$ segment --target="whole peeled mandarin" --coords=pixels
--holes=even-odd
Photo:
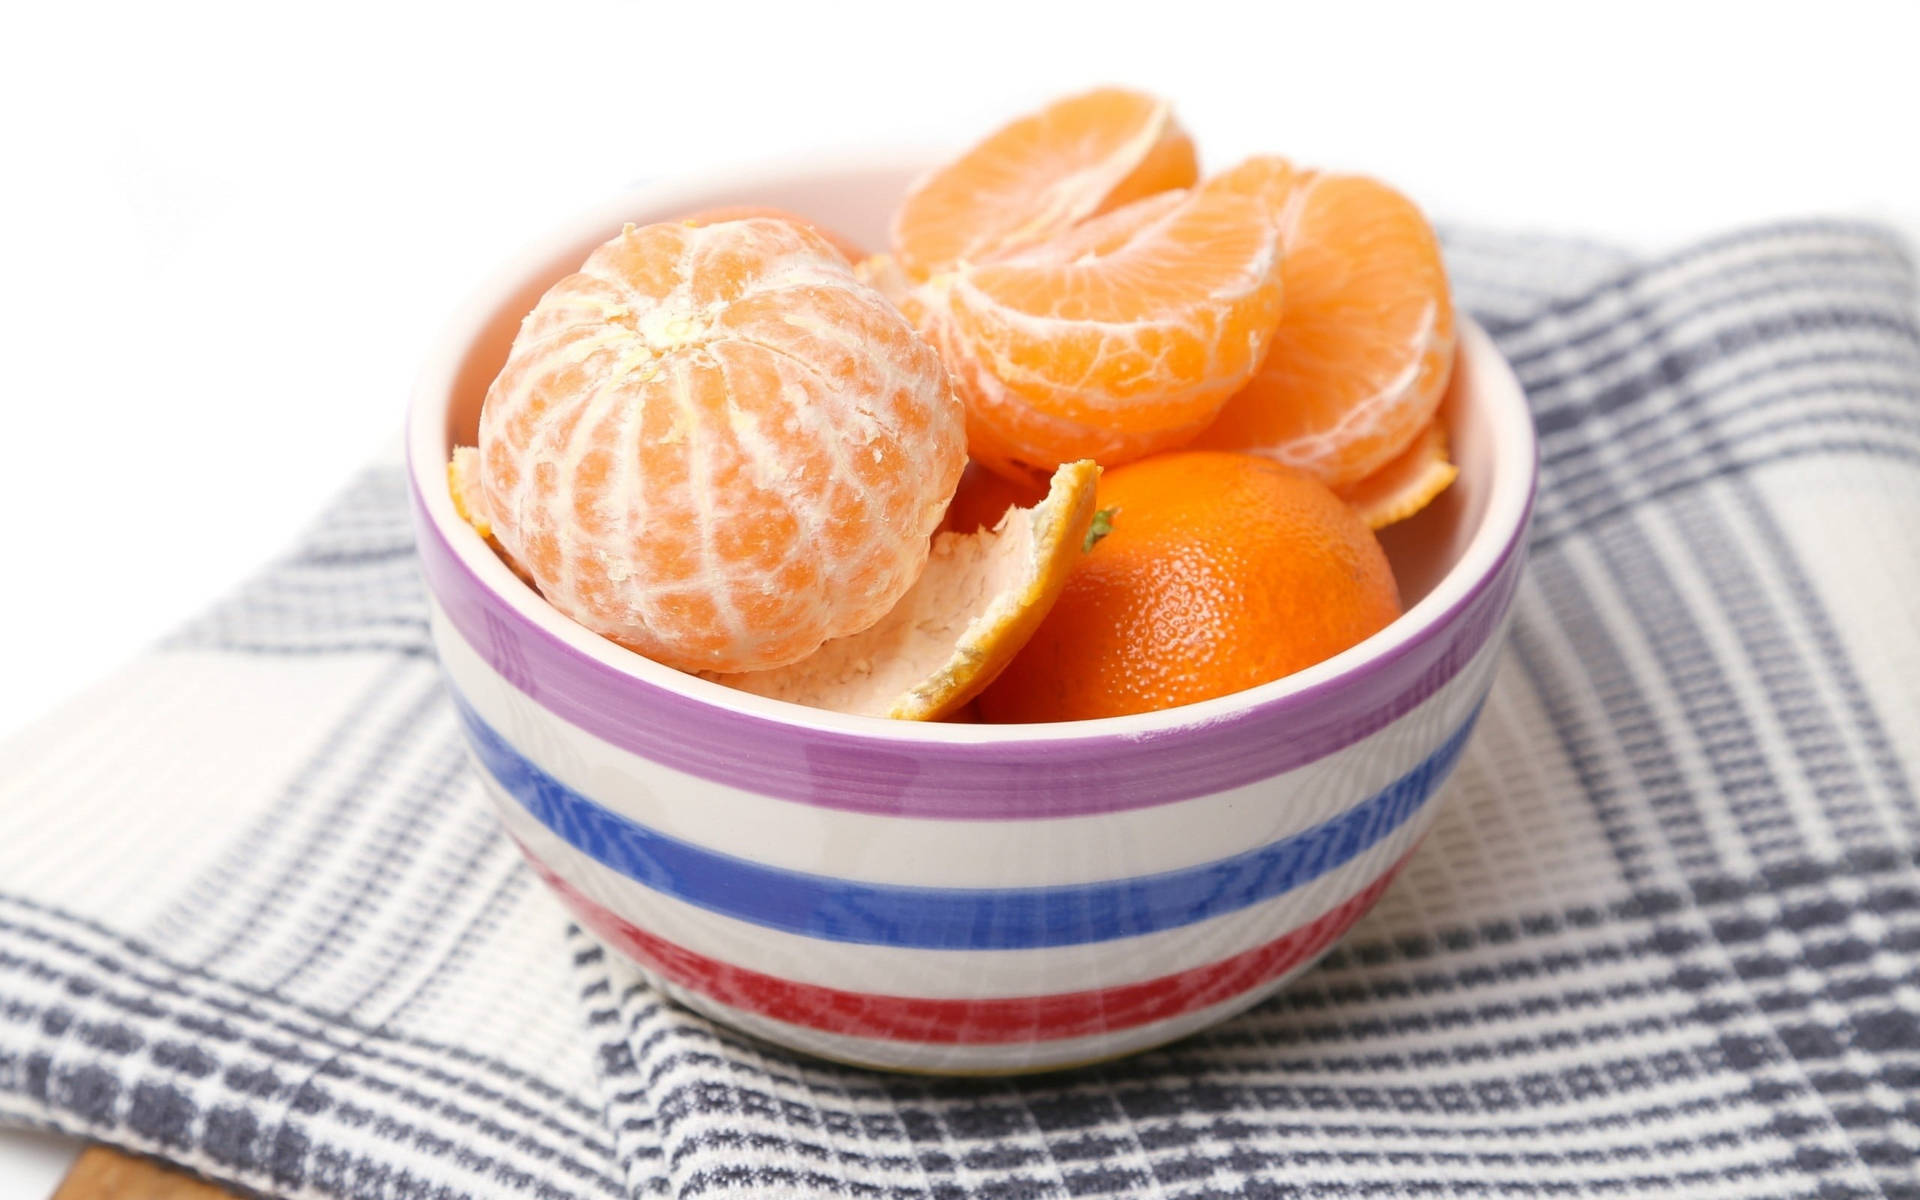
[[[827,641],[869,629],[914,585],[964,464],[964,418],[939,360],[889,301],[855,277],[847,258],[819,233],[789,218],[750,217],[709,223],[672,221],[625,229],[549,290],[526,318],[481,408],[475,513],[552,606],[589,630],[681,671],[762,671],[799,661]]]

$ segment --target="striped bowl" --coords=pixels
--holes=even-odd
[[[1537,467],[1533,432],[1520,388],[1483,333],[1468,323],[1446,414],[1462,477],[1441,501],[1385,537],[1409,610],[1385,630],[1335,658],[1275,683],[1205,703],[1142,716],[1040,726],[912,724],[832,714],[738,693],[649,662],[570,623],[521,583],[455,515],[443,482],[450,447],[472,441],[479,405],[521,319],[544,289],[619,227],[731,203],[789,207],[876,244],[910,171],[896,155],[759,171],[637,193],[575,222],[519,259],[455,322],[427,366],[411,410],[408,450],[419,544],[439,659],[483,781],[528,860],[582,923],[679,1001],[728,1025],[817,1056],[886,1068],[965,1073],[1043,1070],[1123,1054],[1185,1036],[1253,1004],[1315,961],[1387,888],[1435,817],[1434,795],[1460,754],[1490,681],[1522,563]]]

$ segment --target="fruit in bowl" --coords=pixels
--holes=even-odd
[[[1535,458],[1523,397],[1481,332],[1409,300],[1398,371],[1366,340],[1365,422],[1297,422],[1318,460],[1277,462],[1276,442],[1211,448],[1207,411],[1279,396],[1270,346],[1340,344],[1332,284],[1291,281],[1286,267],[1319,190],[1285,191],[1270,166],[1194,179],[1190,141],[1152,103],[1132,105],[1119,161],[1081,163],[1060,215],[998,229],[986,250],[911,235],[912,200],[958,166],[849,159],[652,189],[580,221],[515,263],[456,323],[416,394],[408,451],[436,645],[483,778],[511,834],[581,920],[679,999],[734,1026],[823,1057],[907,1070],[1040,1070],[1164,1043],[1251,1004],[1311,961],[1377,898],[1433,817],[1432,795],[1458,755],[1489,683],[1521,562]],[[1241,223],[1206,277],[1180,283],[1197,243],[1185,231]],[[1151,342],[1165,370],[1086,382]],[[907,264],[850,260],[820,230],[897,253]],[[1235,355],[1202,354],[1181,322],[1239,340]],[[1287,331],[1289,286],[1309,297],[1316,327]],[[1054,123],[989,142],[1030,154]],[[738,331],[767,351],[713,347],[715,329]],[[1366,441],[1405,409],[1386,453]],[[701,216],[744,204],[798,213]],[[605,291],[575,279],[596,255]],[[1347,479],[1315,476],[1320,461],[1348,464]],[[1444,325],[1446,373],[1427,370]],[[1166,621],[1172,596],[1197,620]],[[692,347],[722,367],[675,361]],[[1107,408],[1127,414],[1103,442]]]

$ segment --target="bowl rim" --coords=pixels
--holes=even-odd
[[[462,571],[525,624],[525,631],[565,653],[582,656],[643,689],[652,688],[740,717],[769,721],[797,731],[869,739],[880,745],[1040,744],[1155,738],[1175,730],[1314,705],[1334,693],[1363,686],[1391,663],[1440,635],[1495,581],[1522,547],[1538,487],[1538,442],[1529,407],[1513,370],[1483,329],[1465,313],[1456,313],[1456,340],[1476,375],[1475,403],[1482,404],[1493,436],[1492,473],[1483,515],[1457,560],[1421,600],[1380,631],[1331,658],[1274,681],[1214,699],[1147,713],[1064,722],[996,725],[901,721],[833,712],[748,694],[665,666],[593,633],[560,613],[517,577],[457,515],[445,486],[446,414],[461,367],[475,339],[508,298],[524,289],[536,273],[545,273],[560,253],[650,211],[688,211],[712,205],[714,192],[737,192],[746,197],[801,176],[829,177],[857,172],[904,174],[928,156],[894,151],[840,151],[794,156],[640,186],[596,205],[528,242],[489,275],[442,326],[416,375],[407,418],[405,465],[414,503]]]

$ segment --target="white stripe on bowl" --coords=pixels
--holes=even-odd
[[[482,771],[482,776],[507,828],[532,854],[589,899],[645,931],[705,957],[791,981],[864,993],[942,999],[1034,996],[1115,987],[1207,965],[1273,941],[1335,907],[1370,884],[1412,847],[1433,821],[1445,799],[1445,784],[1399,827],[1344,864],[1306,884],[1265,901],[1198,922],[1149,934],[1073,945],[1003,950],[945,950],[840,942],[775,929],[706,910],[651,889],[599,863],[546,829]]]
[[[903,886],[1030,887],[1137,877],[1216,861],[1309,829],[1372,797],[1426,758],[1466,717],[1488,688],[1502,639],[1496,634],[1441,690],[1388,726],[1343,749],[1271,780],[1203,797],[1129,811],[1016,822],[902,818],[797,804],[695,777],[652,762],[566,723],[496,673],[449,623],[437,603],[432,606],[432,628],[443,669],[469,705],[513,747],[557,779],[612,811],[674,839],[766,865],[860,882]]]

